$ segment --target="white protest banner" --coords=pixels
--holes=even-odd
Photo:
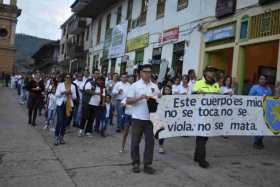
[[[159,138],[164,138],[182,136],[262,136],[272,136],[280,134],[280,99],[272,97],[246,96],[205,95],[179,96],[171,95],[173,96],[163,96],[159,101],[158,109],[156,113],[151,114],[151,119],[154,125],[154,131],[155,135],[159,134]]]
[[[127,31],[128,23],[126,20],[125,22],[114,27],[112,31],[112,36],[111,45],[109,49],[109,57],[111,58],[115,58],[119,57],[124,56],[125,52],[126,43]]]

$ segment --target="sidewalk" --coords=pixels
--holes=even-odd
[[[167,154],[161,155],[157,153],[158,148],[158,144],[155,146],[154,167],[157,171],[156,175],[150,176],[143,173],[137,174],[132,174],[130,163],[130,153],[119,153],[121,141],[121,134],[114,133],[115,127],[110,129],[110,136],[102,139],[99,134],[94,134],[93,138],[77,137],[77,129],[74,128],[69,130],[65,137],[66,145],[55,147],[52,144],[52,134],[48,131],[42,130],[42,125],[33,128],[26,123],[27,121],[24,108],[20,106],[17,102],[15,91],[7,89],[0,89],[0,182],[0,186],[95,186],[115,187],[120,186],[161,186],[159,187],[170,186],[178,187],[185,186],[212,187],[225,186],[266,186],[279,186],[280,182],[279,174],[280,170],[280,137],[265,137],[265,149],[260,151],[252,149],[252,137],[229,137],[229,139],[225,139],[221,137],[210,138],[207,147],[207,156],[211,166],[209,169],[200,169],[192,159],[195,141],[194,137],[184,138],[172,138],[166,140],[166,148]],[[44,124],[41,118],[38,124]]]
[[[51,148],[37,131],[30,126],[27,125],[27,118],[21,107],[19,107],[16,94],[7,88],[0,88],[0,163],[0,187],[15,186],[26,186],[30,187],[47,186],[75,186],[73,182],[63,167],[60,160],[56,156]]]

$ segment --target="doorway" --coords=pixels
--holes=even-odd
[[[258,77],[260,74],[264,74],[267,76],[268,80],[268,84],[272,87],[274,87],[276,80],[277,65],[278,55],[279,45],[279,41],[274,41],[272,42],[262,43],[258,44],[250,45],[244,47],[244,70],[243,81],[244,85],[243,90],[243,94],[248,94],[250,89],[253,85],[257,83]]]

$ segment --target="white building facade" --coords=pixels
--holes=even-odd
[[[82,8],[78,8],[83,3],[77,0],[72,6],[72,10],[83,16],[92,17],[90,28],[90,40],[91,44],[89,50],[87,61],[89,70],[91,71],[96,68],[101,69],[104,73],[109,72],[113,73],[132,72],[131,69],[136,68],[137,64],[148,63],[152,63],[154,68],[154,73],[159,73],[160,66],[163,62],[168,64],[168,67],[172,69],[176,75],[180,76],[187,73],[190,68],[201,73],[202,57],[201,47],[204,45],[204,31],[201,29],[206,25],[224,18],[217,18],[217,5],[234,8],[233,12],[225,16],[234,16],[241,10],[259,6],[259,0],[163,0],[114,0],[103,2],[93,0]],[[125,51],[122,55],[112,59],[108,53],[108,49],[112,40],[115,40],[110,33],[116,26],[128,22],[127,33],[125,39],[126,40]]]
[[[123,0],[116,3],[105,11],[94,17],[90,27],[91,31],[91,46],[89,50],[89,69],[102,68],[109,72],[115,72],[128,71],[129,68],[136,67],[137,64],[147,63],[151,63],[155,65],[155,71],[158,73],[161,61],[167,61],[169,67],[171,67],[179,74],[186,74],[189,69],[193,69],[197,70],[199,65],[200,47],[202,36],[200,32],[200,28],[202,24],[215,18],[216,0],[136,0]],[[107,41],[105,35],[108,28],[114,28],[117,24],[121,24],[128,21],[128,30],[126,40],[130,45],[125,45],[125,54],[116,58],[104,57],[104,45]]]

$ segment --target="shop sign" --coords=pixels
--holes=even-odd
[[[229,25],[222,27],[210,30],[205,33],[204,34],[204,39],[207,44],[207,42],[211,42],[215,41],[229,38],[233,38],[235,35],[235,26],[236,25],[233,24]]]
[[[127,33],[128,22],[127,21],[114,27],[112,33],[112,37],[111,45],[109,51],[109,57],[111,58],[115,58],[119,57],[124,56],[125,52],[125,48]]]
[[[127,50],[128,52],[133,51],[137,49],[139,49],[147,47],[149,43],[149,33],[145,33],[147,34],[144,34],[140,36],[134,38],[127,41]]]
[[[179,38],[179,27],[174,27],[176,28],[172,28],[163,32],[160,36],[159,39],[159,43],[162,44],[168,43],[171,42],[176,42]]]

